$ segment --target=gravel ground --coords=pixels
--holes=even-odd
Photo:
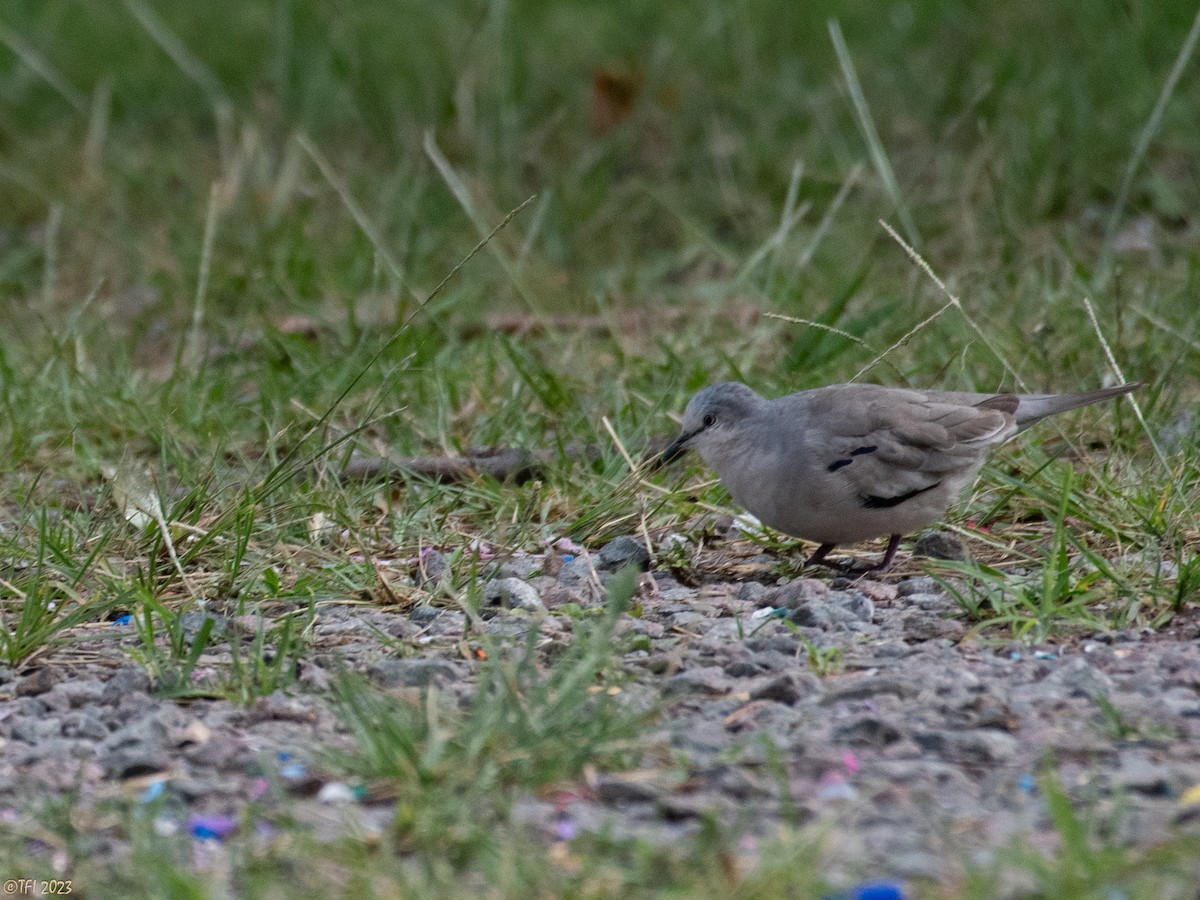
[[[630,702],[655,702],[662,708],[637,770],[595,776],[562,795],[521,800],[517,816],[549,841],[595,829],[669,842],[697,829],[706,814],[745,830],[742,847],[749,858],[782,820],[816,823],[827,829],[826,857],[835,881],[862,877],[953,879],[964,861],[984,864],[1015,835],[1047,849],[1056,841],[1037,776],[1048,766],[1071,796],[1114,818],[1117,841],[1148,845],[1183,828],[1200,832],[1200,805],[1180,801],[1200,780],[1200,620],[1191,609],[1165,630],[1079,635],[1046,645],[1019,644],[975,633],[957,605],[929,577],[774,581],[772,560],[731,542],[686,586],[665,570],[643,574],[638,595],[642,613],[622,623],[640,637],[625,658]],[[143,669],[129,662],[139,643],[130,626],[103,624],[81,631],[127,629],[114,640],[73,644],[41,656],[22,671],[0,670],[0,821],[30,834],[40,802],[73,790],[87,854],[121,853],[122,833],[103,819],[106,800],[159,801],[164,825],[219,839],[235,830],[246,805],[279,810],[325,834],[380,831],[390,819],[391,807],[357,795],[325,765],[318,749],[350,746],[324,692],[334,669],[355,668],[386,690],[413,693],[433,682],[462,697],[472,691],[472,666],[461,649],[473,639],[462,611],[425,605],[392,612],[362,605],[320,607],[297,685],[244,707],[225,701],[162,698]],[[645,550],[632,538],[620,538],[592,556],[564,554],[510,560],[493,571],[483,627],[494,637],[518,637],[537,626],[550,643],[574,628],[574,619],[555,611],[601,605],[601,582],[622,565],[645,563]],[[39,848],[59,870],[71,867],[66,850],[48,839]],[[447,562],[435,552],[423,560],[419,576],[437,580]],[[198,661],[197,679],[222,663],[220,642]],[[220,627],[247,627],[231,618]],[[396,656],[397,640],[411,655]]]

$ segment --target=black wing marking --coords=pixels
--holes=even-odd
[[[871,495],[860,495],[859,499],[863,507],[867,509],[886,509],[895,507],[941,485],[940,481],[926,487],[913,490],[903,494],[891,497],[886,497]]]
[[[866,446],[861,446],[849,452],[848,457],[855,457],[875,452],[879,448],[875,445],[870,445]],[[832,472],[851,464],[854,460],[850,458],[842,458],[834,461],[827,466],[827,471]]]

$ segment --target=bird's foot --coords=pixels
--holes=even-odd
[[[876,572],[885,572],[893,565],[901,537],[898,533],[890,536],[888,547],[881,561],[873,565],[865,565],[853,563],[840,563],[827,560],[827,555],[837,546],[832,543],[822,544],[809,559],[805,565],[821,565],[827,567],[847,576],[858,576]]]
[[[805,566],[820,565],[835,569],[843,568],[845,564],[832,562],[826,559],[828,553],[837,546],[833,543],[823,543],[804,564]]]

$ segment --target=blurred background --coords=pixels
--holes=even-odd
[[[948,302],[879,225],[885,219],[929,261],[967,310],[943,315],[865,376],[878,381],[1065,389],[1096,382],[1106,369],[1079,299],[1090,295],[1132,378],[1168,361],[1194,380],[1197,174],[1197,64],[1183,49],[1194,12],[1187,4],[1108,0],[1027,4],[749,0],[687,4],[548,2],[174,0],[8,0],[0,13],[0,283],[10,363],[42,342],[71,343],[99,376],[127,383],[130,370],[168,380],[190,336],[213,372],[238,373],[211,388],[261,403],[265,418],[287,417],[286,398],[321,404],[346,384],[329,366],[378,345],[509,212],[533,198],[412,322],[383,361],[413,366],[404,388],[366,381],[425,412],[384,435],[397,445],[512,442],[497,417],[513,393],[533,436],[608,411],[635,423],[681,405],[689,390],[720,377],[745,376],[767,390],[847,378]],[[1177,58],[1184,67],[1157,120],[1153,114]]]

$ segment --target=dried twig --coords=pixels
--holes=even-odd
[[[520,483],[542,476],[559,455],[557,450],[544,449],[532,450],[507,447],[475,448],[465,455],[456,457],[434,456],[402,456],[382,457],[353,456],[339,475],[344,480],[366,480],[380,478],[399,480],[415,476],[443,482],[460,482],[483,476]],[[573,443],[565,446],[562,452],[567,459],[588,463],[594,462],[602,457],[602,445]],[[661,453],[669,443],[668,438],[656,438],[649,442],[645,454],[647,458]]]

